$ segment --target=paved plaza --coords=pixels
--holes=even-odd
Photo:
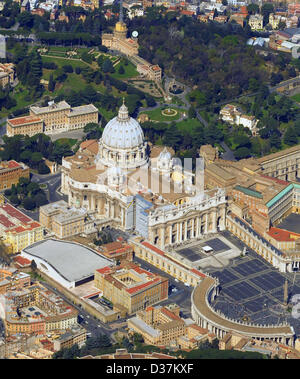
[[[282,274],[267,262],[260,257],[254,252],[250,250],[245,257],[237,257],[232,260],[230,266],[223,269],[212,269],[206,270],[212,275],[219,278],[220,282],[221,290],[219,295],[213,303],[214,308],[220,310],[228,316],[240,320],[249,321],[261,324],[273,324],[280,323],[286,320],[293,326],[296,334],[300,336],[300,319],[294,318],[290,311],[285,311],[282,305],[284,297],[284,285],[286,278],[288,281],[288,295],[290,300],[293,295],[300,294],[300,273],[296,273]]]
[[[205,270],[208,268],[218,268],[225,267],[229,264],[231,260],[240,255],[241,253],[240,249],[231,242],[224,236],[220,233],[202,240],[196,241],[184,246],[177,249],[176,252],[181,258],[196,266],[198,269]],[[203,251],[203,246],[208,246],[214,250],[207,253]]]
[[[291,231],[291,232],[300,233],[300,214],[294,214],[292,213],[283,220],[278,226],[278,228],[285,229]]]

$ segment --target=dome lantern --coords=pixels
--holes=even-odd
[[[118,120],[121,121],[128,121],[130,118],[128,114],[128,109],[124,103],[124,97],[123,99],[123,103],[119,110],[118,115]]]

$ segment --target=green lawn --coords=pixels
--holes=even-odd
[[[68,144],[71,149],[76,143],[77,141],[77,139],[67,138],[61,138],[55,141],[55,142],[60,145],[61,144]]]
[[[171,107],[171,109],[175,109],[177,112],[177,114],[173,116],[165,116],[162,114],[162,110],[167,108],[158,108],[154,110],[141,112],[141,114],[148,114],[150,118],[151,121],[158,121],[163,122],[170,121],[174,121],[178,120],[181,116],[182,114],[182,110],[179,110],[181,109]]]
[[[80,67],[82,68],[87,66],[88,64],[82,61],[61,57],[58,58],[49,56],[42,56],[42,61],[45,62],[53,62],[60,68],[65,65],[70,65],[74,68],[73,69],[76,67]]]
[[[125,79],[139,76],[139,74],[137,71],[135,66],[130,62],[126,65],[122,64],[120,62],[114,67],[115,69],[115,73],[111,75],[113,77],[117,79]],[[120,74],[118,73],[119,67],[122,65],[125,71],[124,74]]]
[[[183,131],[189,131],[189,132],[193,130],[202,123],[197,119],[184,119],[176,124],[178,129],[178,130]]]
[[[1,118],[6,116],[12,113],[17,110],[25,107],[33,103],[34,102],[30,99],[31,100],[26,100],[26,96],[30,95],[29,94],[29,90],[25,88],[20,84],[15,88],[15,93],[12,97],[16,100],[17,104],[16,106],[8,110],[7,110],[3,108],[0,113],[0,116]]]
[[[291,97],[291,98],[297,102],[299,102],[300,104],[300,93],[298,94],[297,94]]]

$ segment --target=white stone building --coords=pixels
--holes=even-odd
[[[62,192],[68,196],[69,206],[83,207],[90,211],[96,211],[97,216],[102,219],[111,220],[111,225],[124,230],[134,230],[155,245],[162,247],[179,243],[210,233],[225,229],[226,203],[224,191],[216,189],[209,192],[202,191],[203,178],[197,170],[197,176],[188,168],[182,169],[181,162],[174,159],[167,148],[156,146],[152,148],[145,142],[143,131],[138,122],[129,116],[127,108],[123,103],[117,116],[107,123],[100,141],[90,141],[83,143],[75,156],[64,158],[62,164]]]

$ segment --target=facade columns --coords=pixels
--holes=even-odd
[[[165,227],[164,225],[161,229],[161,248],[164,248],[165,246]]]
[[[179,225],[179,242],[182,242],[182,222],[180,222]]]
[[[206,213],[205,216],[205,234],[209,233],[208,232],[208,213]]]
[[[194,229],[195,225],[195,219],[194,218],[190,221],[192,222],[191,233],[191,238],[194,238],[195,237],[195,233]]]

